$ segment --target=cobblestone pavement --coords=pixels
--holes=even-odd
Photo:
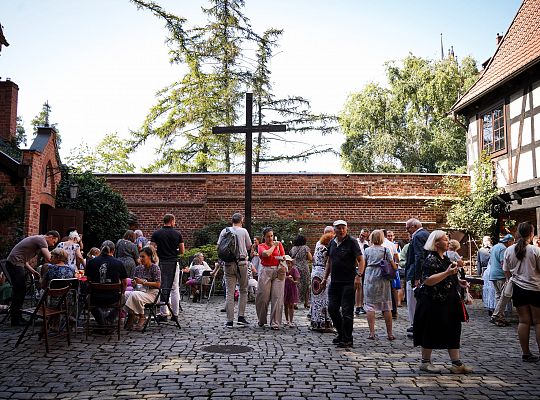
[[[405,335],[407,325],[406,308],[400,308],[400,315],[395,324],[396,341],[390,343],[385,337],[383,319],[377,319],[378,340],[367,341],[367,322],[365,316],[355,319],[354,335],[355,347],[349,350],[337,349],[330,343],[334,335],[310,332],[307,328],[306,310],[300,309],[297,314],[298,327],[274,331],[256,326],[254,304],[248,304],[247,318],[254,324],[250,327],[229,329],[224,328],[224,314],[219,312],[224,301],[217,297],[208,305],[183,302],[182,331],[171,325],[151,325],[148,332],[123,332],[120,342],[113,336],[93,336],[86,341],[83,334],[78,334],[69,348],[63,337],[53,342],[51,353],[46,356],[44,346],[35,335],[15,350],[14,343],[20,330],[0,325],[0,398],[42,399],[59,398],[139,399],[162,398],[191,399],[291,399],[298,398],[445,399],[540,399],[540,364],[526,364],[521,362],[515,324],[506,328],[498,328],[488,322],[487,314],[476,303],[470,311],[471,322],[463,325],[462,346],[462,360],[474,368],[474,373],[466,376],[447,373],[432,375],[418,372],[419,351]],[[202,347],[218,344],[248,345],[253,348],[252,352],[230,355],[203,352]],[[434,363],[439,366],[449,366],[447,352],[439,350],[434,352]]]

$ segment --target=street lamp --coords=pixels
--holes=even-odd
[[[76,183],[71,183],[69,187],[70,197],[72,200],[77,198],[79,190],[79,185]]]

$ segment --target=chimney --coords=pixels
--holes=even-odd
[[[498,33],[497,32],[496,39],[497,45],[499,45],[503,38],[503,36]]]
[[[17,113],[18,91],[19,89],[17,85],[8,79],[5,81],[0,81],[0,139],[10,142],[14,141],[16,136]]]

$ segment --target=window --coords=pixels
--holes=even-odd
[[[506,141],[504,117],[504,107],[502,104],[490,111],[481,115],[480,122],[481,120],[482,150],[489,154],[503,152],[506,148]]]

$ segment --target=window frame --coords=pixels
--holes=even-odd
[[[479,153],[485,152],[490,158],[494,158],[508,153],[508,138],[506,101],[502,100],[488,107],[481,111],[477,114],[478,128],[478,141]],[[493,112],[499,108],[502,112],[502,121],[504,144],[503,148],[495,151],[487,152],[484,146],[484,116],[487,114],[491,114],[492,118],[492,139],[491,143],[493,147],[495,137],[493,129]]]

